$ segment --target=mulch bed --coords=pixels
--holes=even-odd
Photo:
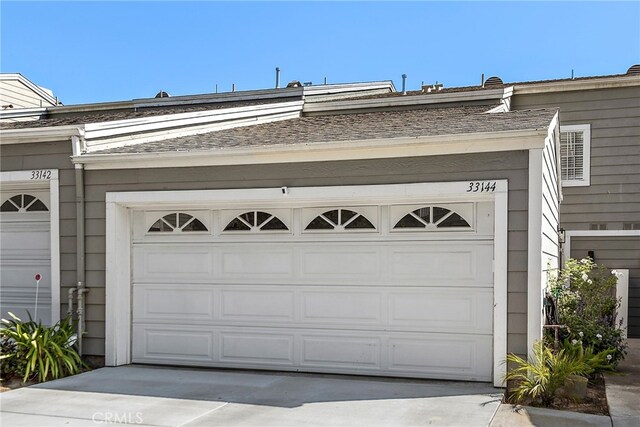
[[[576,412],[598,415],[609,415],[604,378],[600,373],[594,378],[589,380],[587,387],[587,394],[586,398],[579,402],[564,398],[556,398],[548,408],[552,409]],[[542,405],[531,402],[516,402],[527,406],[544,407]],[[509,400],[508,393],[505,393],[504,403],[517,404]]]

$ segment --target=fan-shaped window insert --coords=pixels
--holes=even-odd
[[[0,212],[37,212],[48,211],[47,206],[39,199],[34,196],[27,194],[19,194],[14,196],[13,196],[4,202],[0,207]]]
[[[417,209],[409,213],[399,220],[394,227],[394,229],[413,229],[417,228],[434,229],[461,228],[471,228],[470,224],[459,214],[447,208],[435,206],[429,206]]]
[[[242,214],[230,221],[224,229],[224,231],[251,231],[255,232],[264,231],[289,231],[288,227],[280,219],[273,215],[262,211],[250,211]]]
[[[152,233],[161,232],[204,232],[208,231],[205,225],[199,220],[190,214],[182,213],[171,213],[159,219],[149,228],[148,232]]]
[[[374,230],[375,226],[364,216],[356,212],[346,209],[334,209],[336,210],[327,211],[313,219],[304,230]]]

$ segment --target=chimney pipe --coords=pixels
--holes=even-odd
[[[235,83],[232,83],[232,92],[235,92]]]
[[[276,73],[276,77],[275,88],[280,88],[280,68],[278,67],[275,68]]]
[[[485,88],[484,87],[485,81],[485,77],[484,73],[482,73],[481,78],[481,87]]]
[[[402,74],[402,94],[405,95],[406,95],[406,82],[407,76],[406,74]]]

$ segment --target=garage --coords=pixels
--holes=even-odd
[[[490,381],[497,372],[494,353],[506,346],[506,322],[494,323],[506,316],[502,301],[506,299],[506,277],[493,277],[494,256],[505,249],[506,223],[500,222],[500,233],[494,233],[497,221],[504,221],[506,206],[506,182],[496,182],[493,191],[468,193],[469,183],[417,184],[376,186],[245,190],[239,193],[227,190],[125,193],[108,194],[107,214],[116,235],[107,244],[107,260],[132,269],[125,287],[121,283],[111,297],[131,306],[130,319],[120,303],[107,324],[107,348],[119,349],[123,363],[142,363]],[[110,330],[109,324],[131,321],[130,338],[119,328]],[[459,194],[442,195],[448,187]],[[123,250],[110,251],[111,244]]]
[[[52,318],[51,267],[51,246],[49,204],[49,190],[15,187],[3,184],[3,190],[0,194],[0,272],[0,301],[2,318],[9,319],[8,312],[11,312],[23,320],[27,320],[29,315],[49,325]],[[42,277],[37,287],[35,280],[36,273]]]

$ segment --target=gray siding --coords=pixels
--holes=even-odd
[[[527,296],[528,151],[513,151],[498,155],[491,153],[362,161],[323,162],[296,164],[154,169],[112,170],[108,171],[90,170],[85,172],[86,198],[86,249],[87,285],[91,290],[87,296],[87,323],[88,335],[85,341],[86,354],[104,355],[105,255],[105,192],[128,191],[181,190],[279,187],[382,184],[470,180],[509,179],[508,290],[508,351],[522,354],[526,354]],[[69,143],[54,144],[3,146],[1,170],[17,170],[35,168],[60,168],[60,213],[62,281],[62,312],[66,311],[66,293],[69,286],[75,284],[75,194],[73,170],[69,161]]]
[[[571,240],[571,257],[579,259],[587,257],[587,252],[593,250],[596,262],[605,265],[611,269],[629,269],[629,304],[628,337],[640,338],[640,237],[573,237]]]
[[[560,210],[562,226],[568,230],[588,230],[591,223],[606,223],[609,230],[622,230],[624,222],[640,222],[640,87],[620,88],[514,96],[511,107],[518,110],[539,108],[560,107],[560,125],[591,124],[591,185],[587,187],[563,187],[564,198]]]

